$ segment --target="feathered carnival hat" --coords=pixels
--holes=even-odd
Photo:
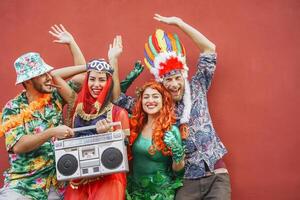
[[[145,44],[144,56],[145,55],[144,61],[146,65],[154,76],[157,81],[162,82],[162,78],[169,74],[173,71],[181,71],[185,79],[187,76],[188,68],[186,64],[186,56],[185,49],[181,42],[176,34],[173,35],[169,33],[167,33],[160,29],[157,29],[154,34],[150,35],[147,42]]]
[[[185,90],[183,98],[183,102],[185,106],[183,113],[181,117],[180,123],[186,123],[189,121],[189,117],[191,108],[191,99],[190,88],[189,83],[187,79],[188,75],[188,68],[186,64],[186,53],[185,49],[183,45],[176,34],[167,33],[160,29],[157,29],[153,34],[149,36],[148,40],[145,44],[144,54],[145,56],[144,61],[146,65],[150,71],[154,76],[156,81],[162,82],[164,77],[175,74],[180,73],[182,74],[185,81]]]

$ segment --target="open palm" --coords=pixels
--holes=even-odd
[[[72,35],[66,30],[62,24],[58,25],[60,26],[56,25],[55,25],[51,27],[52,31],[49,31],[50,34],[56,38],[57,39],[52,42],[61,43],[70,44],[74,39]]]
[[[111,44],[109,45],[108,58],[110,59],[114,58],[118,58],[120,56],[123,51],[122,41],[122,37],[118,35],[114,39],[113,44]]]

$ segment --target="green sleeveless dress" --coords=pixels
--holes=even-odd
[[[175,173],[172,169],[172,156],[164,156],[160,151],[156,151],[155,155],[149,155],[148,149],[152,144],[152,140],[143,137],[140,133],[133,145],[132,151],[133,155],[132,169],[131,173],[128,178],[127,193],[127,200],[173,200],[175,196],[176,189],[182,186],[182,180],[183,170]],[[176,139],[181,143],[182,143],[179,130],[176,126],[172,126],[171,132],[175,135]]]

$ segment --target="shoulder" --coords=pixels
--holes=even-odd
[[[113,109],[113,113],[117,114],[117,113],[121,114],[125,114],[128,115],[128,112],[126,111],[127,110],[119,106],[113,104],[113,108],[111,109]]]
[[[23,105],[26,100],[26,97],[24,92],[22,92],[22,93],[7,102],[2,111],[2,118],[5,120],[6,117],[12,115],[19,114],[21,109],[22,109],[22,103]]]

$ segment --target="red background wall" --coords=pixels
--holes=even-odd
[[[296,0],[275,0],[271,1],[255,0],[250,1],[232,0],[212,0],[208,1],[192,0],[171,0],[157,1],[135,0],[130,1],[122,0],[117,1],[103,0],[76,1],[72,0],[48,1],[28,0],[24,1],[10,0],[0,0],[0,86],[1,90],[0,105],[2,107],[23,88],[14,86],[16,76],[13,67],[14,60],[20,55],[29,51],[39,51],[48,64],[58,67],[72,65],[72,59],[66,46],[52,43],[52,39],[47,32],[52,24],[61,23],[75,36],[87,59],[102,57],[106,57],[109,43],[116,34],[123,35],[124,52],[120,60],[120,74],[124,77],[136,59],[143,59],[143,46],[149,34],[159,27],[172,32],[177,32],[185,45],[192,75],[199,52],[191,40],[176,28],[160,24],[152,19],[154,13],[179,16],[197,28],[217,45],[218,57],[217,71],[209,95],[209,105],[216,129],[229,151],[226,160],[231,176],[233,200],[248,199],[300,199],[300,178],[299,174],[300,158],[297,146],[300,140],[299,113],[299,73],[300,20],[300,2]],[[0,174],[8,167],[3,137],[0,141]],[[145,80],[151,77],[146,69],[132,87],[131,94],[136,86],[141,86]]]

